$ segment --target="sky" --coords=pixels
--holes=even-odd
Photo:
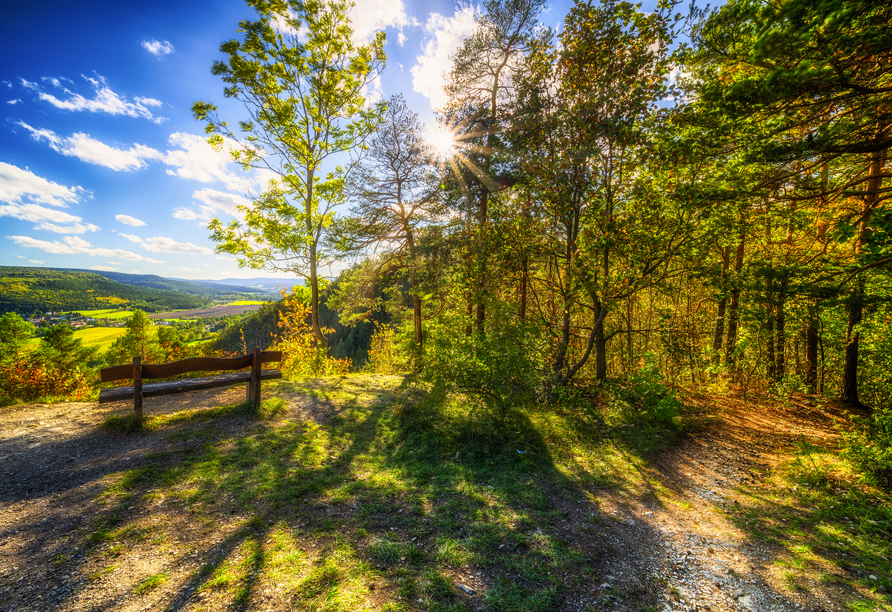
[[[245,115],[236,102],[223,100],[223,83],[209,71],[222,42],[237,37],[238,22],[256,16],[243,0],[160,0],[145,2],[52,0],[39,3],[5,3],[0,31],[0,179],[0,265],[77,268],[195,279],[278,277],[270,272],[238,267],[233,255],[216,254],[205,223],[217,216],[225,224],[264,182],[261,174],[246,172],[206,144],[203,126],[190,114],[193,103],[200,100],[219,104],[221,117],[233,124]],[[450,69],[450,56],[473,30],[478,4],[448,0],[357,0],[351,14],[356,40],[366,40],[379,30],[386,31],[387,65],[371,93],[385,98],[400,92],[427,125],[434,125],[435,109],[443,104],[442,75]],[[555,0],[542,17],[543,25],[559,26],[573,0]],[[337,264],[327,275],[338,274]]]

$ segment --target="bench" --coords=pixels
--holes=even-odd
[[[100,371],[100,382],[133,379],[133,386],[101,389],[98,400],[99,404],[134,399],[134,414],[137,426],[141,425],[143,419],[142,398],[153,397],[247,383],[247,402],[256,408],[260,403],[260,384],[262,380],[279,379],[283,376],[279,370],[261,370],[261,364],[282,361],[281,351],[261,351],[255,346],[253,354],[232,358],[190,358],[166,364],[141,364],[140,357],[134,356],[133,363],[105,368]],[[240,370],[251,367],[250,371],[225,374],[206,377],[143,384],[143,380],[165,378],[192,372]]]

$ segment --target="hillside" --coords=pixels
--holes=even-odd
[[[62,311],[113,308],[124,306],[131,309],[137,308],[150,312],[180,309],[200,308],[208,303],[210,297],[186,293],[181,291],[122,283],[95,272],[26,267],[5,267],[0,267],[0,313],[13,311],[26,315],[36,311]]]
[[[106,278],[123,284],[149,288],[175,291],[207,298],[220,300],[243,299],[247,296],[265,295],[271,292],[257,287],[249,287],[211,281],[201,281],[195,282],[179,279],[166,278],[155,275],[149,275],[75,269],[51,268],[61,272],[82,272],[100,275]]]

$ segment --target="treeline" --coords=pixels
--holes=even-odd
[[[12,267],[0,267],[0,313],[17,312],[23,315],[30,315],[35,312],[85,310],[126,307],[130,309],[140,309],[150,312],[162,312],[170,310],[201,308],[210,304],[207,298],[178,291],[124,284],[94,273],[79,271],[65,271],[42,268]]]
[[[646,14],[622,2],[575,3],[559,32],[538,28],[541,1],[487,2],[474,33],[457,52],[447,86],[450,98],[441,120],[455,142],[445,157],[424,143],[421,124],[399,96],[391,100],[367,157],[344,188],[353,210],[331,231],[332,241],[367,259],[344,275],[330,304],[348,321],[381,306],[387,309],[414,347],[416,364],[449,372],[466,386],[472,357],[508,372],[512,354],[530,371],[525,381],[554,389],[632,373],[647,361],[676,383],[724,381],[734,386],[823,393],[877,408],[892,407],[892,324],[892,216],[887,156],[892,137],[892,5],[882,2],[745,1],[683,16],[669,2]]]

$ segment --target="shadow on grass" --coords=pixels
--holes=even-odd
[[[622,487],[647,450],[641,450],[636,435],[597,416],[515,411],[499,433],[483,413],[469,414],[469,403],[462,398],[431,395],[421,388],[395,378],[343,377],[298,385],[283,383],[266,391],[311,395],[323,416],[319,422],[283,420],[271,422],[247,415],[240,406],[173,415],[152,421],[150,431],[134,439],[164,439],[189,443],[153,454],[133,469],[120,469],[100,498],[105,502],[76,546],[78,553],[60,562],[67,575],[98,567],[91,582],[71,589],[64,599],[73,604],[97,587],[105,594],[92,603],[94,609],[114,609],[138,603],[175,610],[198,607],[220,610],[260,609],[264,606],[311,610],[420,609],[456,612],[481,608],[508,611],[659,609],[667,587],[626,552],[613,550],[610,537],[623,527],[602,513],[597,496],[600,486]],[[602,587],[604,564],[622,553],[632,565],[607,588]],[[139,585],[162,573],[168,582],[138,593]],[[112,580],[113,566],[136,568]],[[137,558],[151,560],[142,568]]]

